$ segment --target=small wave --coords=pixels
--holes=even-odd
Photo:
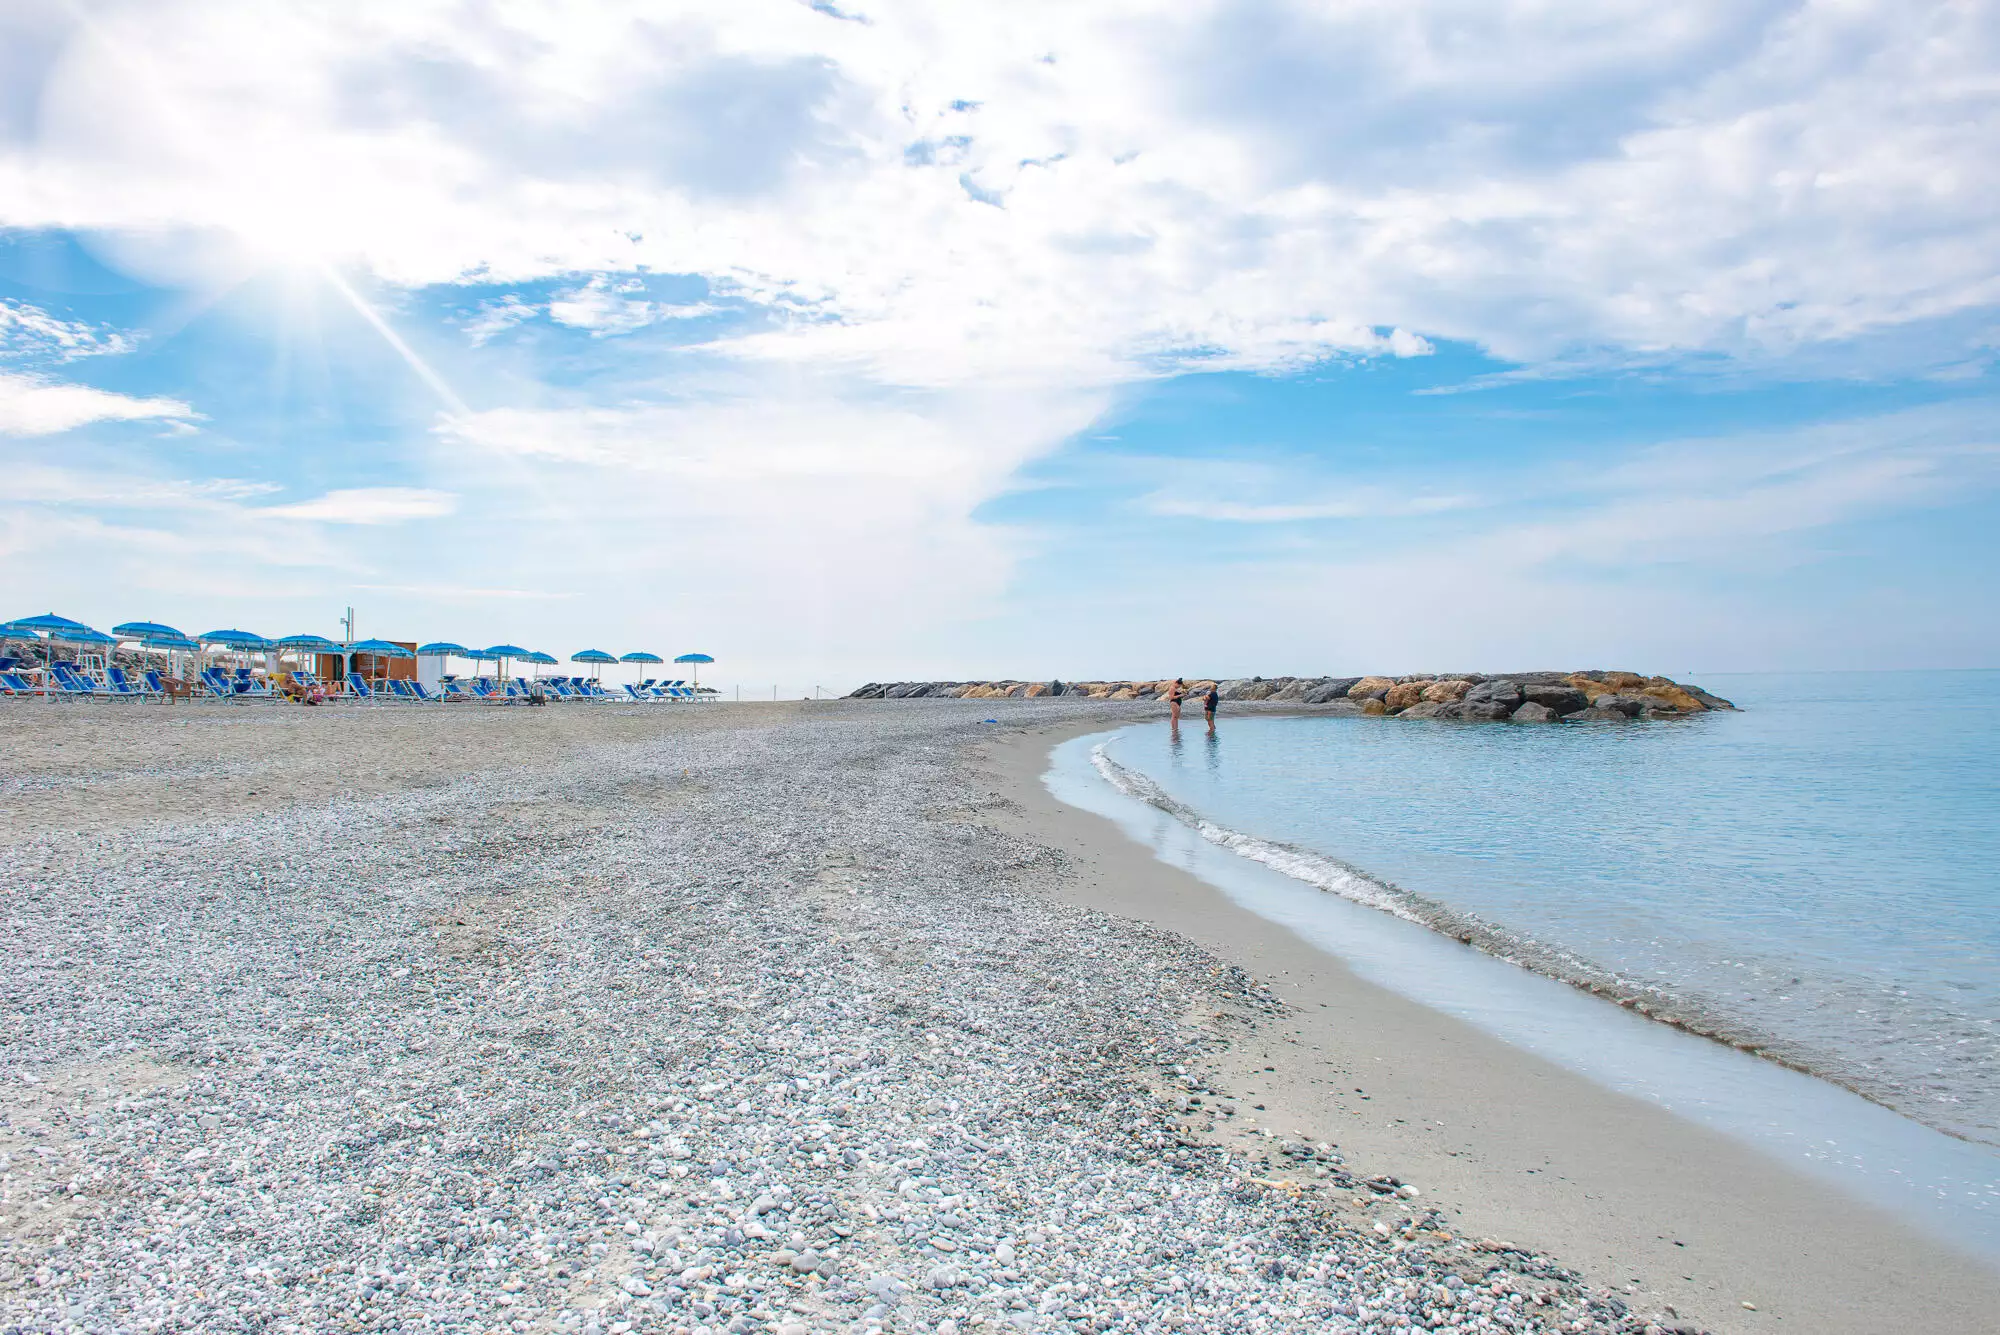
[[[1800,1051],[1692,997],[1613,971],[1564,949],[1500,927],[1317,852],[1247,834],[1218,824],[1168,793],[1154,781],[1110,758],[1102,742],[1090,752],[1093,767],[1115,790],[1170,815],[1217,846],[1267,866],[1298,881],[1437,932],[1504,961],[1592,993],[1648,1018],[1831,1081],[1884,1106],[1898,1107],[1878,1083],[1845,1071],[1812,1053]]]

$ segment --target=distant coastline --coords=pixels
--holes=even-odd
[[[1570,672],[1468,673],[1302,677],[1294,676],[1184,679],[1190,706],[1213,685],[1223,701],[1262,702],[1321,707],[1328,713],[1479,722],[1618,721],[1736,709],[1736,705],[1695,685],[1627,671],[1594,669]],[[850,699],[962,698],[967,699],[1069,697],[1122,702],[1165,698],[1174,679],[1073,682],[1004,680],[871,682],[850,693]]]

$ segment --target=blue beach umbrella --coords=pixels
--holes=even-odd
[[[597,680],[601,675],[602,665],[617,663],[616,657],[598,649],[587,649],[572,655],[570,661],[574,663],[585,663],[593,665],[592,680]]]
[[[416,652],[419,657],[436,657],[447,661],[440,664],[440,672],[448,666],[448,658],[454,655],[467,657],[470,651],[465,647],[454,642],[438,641],[420,645]]]
[[[349,663],[351,669],[351,655],[368,654],[381,658],[412,658],[416,656],[413,651],[401,645],[378,639],[370,639],[347,645],[344,650],[350,656]]]
[[[644,651],[633,651],[620,656],[619,662],[637,665],[653,665],[662,664],[665,660],[660,656]]]
[[[206,644],[241,650],[265,649],[271,647],[271,641],[254,633],[238,629],[225,629],[206,633],[195,638]]]
[[[37,631],[47,634],[52,638],[63,638],[65,632],[85,631],[91,629],[82,623],[51,613],[23,618],[7,624],[13,627],[29,631]]]
[[[246,656],[245,667],[248,663],[247,654],[253,650],[267,650],[270,646],[270,641],[254,633],[238,629],[225,629],[211,632],[195,637],[204,644],[243,652]]]
[[[505,666],[507,660],[525,658],[532,652],[518,645],[504,644],[487,647],[483,652],[484,656],[502,664],[499,674],[502,678],[506,675]]]
[[[699,683],[699,664],[711,664],[715,661],[713,657],[702,653],[689,653],[677,656],[673,661],[677,664],[688,664],[695,665],[693,675],[693,683],[698,689]]]
[[[149,637],[162,636],[183,637],[183,633],[176,628],[161,623],[146,621],[120,623],[112,628],[112,634],[121,638],[144,640]]]
[[[274,647],[282,651],[290,651],[302,657],[308,653],[314,654],[337,655],[344,653],[343,645],[326,637],[310,634],[299,634],[278,639],[271,642]]]

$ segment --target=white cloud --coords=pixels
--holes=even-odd
[[[159,419],[186,419],[197,416],[189,405],[178,400],[161,397],[135,397],[33,375],[0,373],[0,435],[27,436],[53,435],[96,422]]]
[[[348,525],[381,525],[448,516],[456,509],[456,497],[447,492],[405,487],[380,487],[333,490],[311,500],[286,505],[262,507],[256,512],[262,517],[315,521]]]
[[[1181,6],[1024,4],[937,17],[933,6],[884,0],[852,24],[794,5],[523,4],[469,11],[375,2],[260,15],[187,1],[103,9],[50,72],[34,142],[0,152],[0,223],[166,229],[152,256],[170,266],[206,228],[241,236],[258,255],[327,257],[402,283],[696,272],[785,317],[736,351],[855,365],[888,382],[947,385],[1004,375],[1032,383],[1101,384],[1181,363],[1284,367],[1334,351],[1420,353],[1427,335],[1476,340],[1513,358],[1592,348],[1766,356],[2000,301],[1996,100],[1986,77],[1997,53],[1986,6],[1705,0],[1668,9],[1628,0],[1577,9],[1455,0],[1341,7],[1235,0]],[[660,314],[593,280],[557,300],[557,317],[608,334]]]
[[[66,361],[86,356],[129,352],[133,346],[130,336],[118,331],[62,319],[34,305],[7,298],[0,298],[0,356]]]
[[[635,278],[616,282],[600,274],[580,287],[561,293],[548,303],[548,313],[557,323],[590,331],[595,337],[629,333],[661,321],[696,318],[716,313],[719,308],[707,303],[660,303],[629,294],[644,291],[644,284]]]
[[[481,303],[473,317],[463,323],[463,327],[470,343],[475,347],[483,345],[499,334],[535,316],[540,308],[512,294],[502,298]]]

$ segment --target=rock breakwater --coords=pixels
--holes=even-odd
[[[1736,709],[1731,702],[1694,685],[1628,671],[1595,669],[1569,672],[1543,671],[1496,674],[1471,673],[1210,679],[1185,679],[1190,702],[1214,685],[1223,701],[1313,706],[1330,713],[1464,721],[1560,722],[1565,721],[1622,721]],[[981,699],[1064,697],[1121,702],[1166,699],[1173,679],[1106,681],[917,681],[868,683],[849,694],[852,699],[960,698]]]

